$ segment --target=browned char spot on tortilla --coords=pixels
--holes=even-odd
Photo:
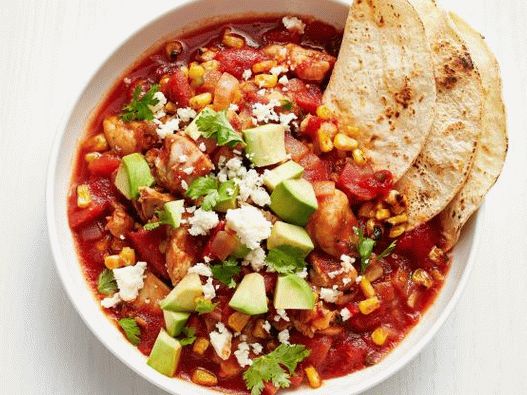
[[[438,68],[436,78],[437,84],[439,89],[451,90],[456,84],[462,76],[464,74],[469,74],[475,71],[475,68],[471,57],[466,47],[464,46],[459,50],[454,49],[449,42],[443,41],[436,44],[433,49],[437,53],[450,53],[451,55],[444,59],[443,64]]]

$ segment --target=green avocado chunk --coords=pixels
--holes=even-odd
[[[267,300],[265,288],[265,284],[263,276],[258,273],[249,273],[243,278],[230,301],[229,306],[235,310],[245,314],[252,315],[262,314],[268,312]]]
[[[293,179],[301,177],[305,169],[297,163],[293,161],[289,161],[284,163],[269,171],[265,172],[263,180],[264,184],[271,190],[274,190],[277,185],[284,181],[289,179]]]
[[[155,342],[150,355],[147,360],[147,364],[162,374],[169,377],[173,377],[177,369],[179,363],[182,347],[178,341],[172,337],[162,328]]]
[[[137,199],[139,195],[139,188],[145,186],[149,187],[154,184],[155,180],[151,173],[150,169],[143,155],[138,153],[134,153],[123,157],[116,176],[115,185],[117,188],[127,199],[132,200]]]
[[[318,204],[313,187],[307,180],[301,179],[294,179],[292,180],[286,180],[280,183],[274,190],[271,195],[271,202],[270,209],[274,212],[283,220],[289,223],[301,226],[306,226],[310,215],[318,208]]]
[[[304,228],[294,225],[286,223],[278,220],[273,226],[270,236],[267,241],[267,248],[270,249],[285,245],[296,248],[302,252],[306,256],[314,249],[314,245],[310,237]]]
[[[171,201],[164,204],[164,216],[163,218],[166,224],[170,225],[174,228],[178,228],[180,225],[182,214],[184,211],[184,200],[177,200],[175,201]]]
[[[171,336],[174,337],[179,335],[185,326],[187,321],[190,316],[190,313],[184,312],[175,312],[163,310],[165,325],[167,333]]]
[[[246,257],[250,251],[250,249],[242,243],[241,242],[237,236],[236,238],[237,243],[231,255],[231,256],[238,259],[242,259]]]
[[[274,298],[274,307],[277,309],[286,309],[309,310],[313,309],[315,305],[315,295],[313,291],[306,281],[295,274],[291,274],[278,277],[275,289]]]
[[[283,126],[278,124],[267,124],[243,131],[244,138],[246,142],[246,152],[248,157],[256,167],[262,167],[272,165],[280,162],[286,159],[287,155],[285,147],[285,130]]]
[[[201,281],[199,275],[196,273],[190,273],[185,276],[165,298],[160,303],[161,308],[164,310],[178,312],[191,312],[195,310],[196,304],[196,299],[203,294]]]
[[[237,199],[239,192],[239,187],[234,182],[230,180],[221,184],[218,190],[219,196],[229,196],[229,197],[218,201],[215,206],[213,210],[220,212],[226,212],[230,209],[235,209],[237,206]],[[231,189],[231,193],[226,193]]]

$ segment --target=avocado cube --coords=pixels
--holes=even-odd
[[[285,129],[282,125],[276,124],[268,124],[249,129],[244,130],[243,133],[246,144],[246,152],[248,157],[256,167],[263,167],[279,163],[286,159],[287,155],[285,147]]]
[[[313,187],[307,180],[301,179],[286,180],[277,185],[271,195],[271,204],[269,208],[283,220],[289,223],[300,226],[305,226],[307,223],[311,214],[318,208],[318,204]]]
[[[184,277],[166,297],[160,303],[161,308],[164,310],[178,312],[191,312],[195,310],[196,304],[196,299],[203,295],[202,284],[199,275],[196,273],[189,273]]]
[[[254,315],[266,313],[268,311],[266,291],[265,290],[265,284],[263,276],[258,273],[249,273],[243,278],[231,299],[228,305],[235,310],[248,315]]]
[[[194,140],[198,140],[198,139],[202,134],[197,125],[197,121],[201,116],[214,114],[213,110],[209,108],[205,108],[199,113],[189,125],[185,128],[184,133]]]
[[[306,281],[295,274],[291,274],[278,277],[275,289],[274,298],[274,307],[277,309],[285,309],[310,310],[314,308],[315,304],[315,295],[313,291]]]
[[[168,334],[165,330],[161,329],[161,330],[155,342],[150,355],[147,360],[147,364],[162,374],[169,377],[173,377],[177,369],[181,354],[182,347],[179,342]]]
[[[186,324],[191,313],[183,312],[175,312],[163,310],[165,325],[167,333],[171,336],[174,337],[179,335]]]
[[[184,211],[184,200],[177,200],[175,201],[171,201],[164,204],[164,211],[163,218],[166,224],[167,224],[174,228],[178,228],[180,225],[182,214]]]
[[[265,172],[263,180],[265,186],[269,188],[270,190],[274,190],[277,185],[286,180],[300,178],[304,172],[304,168],[297,163],[293,161],[289,161],[284,163],[269,171]]]
[[[267,247],[270,249],[285,245],[293,247],[301,251],[306,256],[314,249],[314,245],[309,235],[304,228],[294,225],[286,223],[278,220],[273,226],[270,236],[267,241]]]
[[[151,173],[150,169],[143,155],[138,153],[134,153],[123,157],[116,176],[115,185],[120,192],[129,200],[134,200],[138,198],[139,194],[139,188],[145,186],[149,187],[154,184],[155,180]]]
[[[221,212],[225,212],[230,209],[235,209],[237,206],[237,199],[239,192],[239,187],[232,181],[228,181],[221,184],[218,190],[219,196],[228,196],[228,198],[218,200],[214,208],[215,211]],[[231,193],[227,193],[230,189]]]

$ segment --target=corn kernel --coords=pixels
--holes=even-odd
[[[407,214],[403,214],[405,213],[398,215],[390,218],[385,221],[392,225],[394,225],[393,226],[408,222],[408,218]]]
[[[406,225],[405,224],[401,224],[395,226],[390,229],[389,236],[391,238],[396,238],[400,236],[404,233],[406,229]]]
[[[317,107],[316,111],[316,115],[321,118],[325,120],[327,120],[331,119],[333,115],[332,113],[326,105],[321,105]]]
[[[380,221],[390,218],[391,214],[390,210],[388,209],[378,209],[375,214],[375,218]]]
[[[202,78],[205,72],[205,70],[203,66],[193,62],[190,66],[188,73],[188,77],[193,80],[197,80]]]
[[[352,155],[354,160],[356,164],[361,165],[365,164],[366,162],[366,158],[362,150],[358,148],[357,148],[352,151]]]
[[[332,151],[334,147],[333,144],[330,134],[325,131],[321,128],[317,131],[317,132],[319,147],[320,151],[326,153]]]
[[[206,93],[199,94],[190,98],[189,103],[189,104],[193,109],[198,110],[199,110],[206,106],[212,102],[212,96],[210,92],[204,92]]]
[[[365,300],[360,301],[358,304],[359,309],[361,313],[365,315],[369,315],[380,307],[380,301],[376,295]]]
[[[165,112],[169,114],[175,114],[177,111],[177,106],[172,102],[168,102],[165,106]]]
[[[207,71],[211,71],[218,70],[220,65],[218,61],[216,60],[210,60],[201,64],[202,67]]]
[[[357,127],[348,125],[344,127],[343,132],[347,135],[351,137],[356,137],[359,135],[360,131],[361,130]]]
[[[374,330],[371,335],[372,340],[376,345],[381,346],[386,342],[388,336],[388,332],[381,326]]]
[[[245,44],[245,40],[243,38],[226,31],[223,36],[222,43],[226,46],[232,48],[239,48],[237,49],[243,48]]]
[[[84,158],[87,163],[89,163],[96,159],[100,157],[102,155],[98,152],[90,152],[86,154]]]
[[[435,268],[431,270],[431,274],[434,280],[439,281],[444,281],[444,275],[437,269]]]
[[[375,296],[376,292],[371,283],[367,278],[366,276],[362,276],[362,278],[360,282],[360,287],[365,297],[370,298]]]
[[[343,151],[352,151],[357,148],[358,148],[359,143],[354,139],[342,133],[339,133],[335,136],[334,140],[334,144],[337,149]]]
[[[198,337],[195,341],[193,345],[193,352],[199,355],[203,355],[209,346],[210,343],[208,339],[203,337]]]
[[[91,196],[89,188],[87,184],[81,184],[77,186],[77,206],[80,208],[84,208],[88,207],[91,203]]]
[[[415,290],[409,296],[407,300],[407,305],[411,308],[415,308],[417,302],[421,294],[419,291]]]
[[[125,264],[122,258],[118,255],[109,255],[104,258],[104,263],[107,268],[111,270],[114,269],[119,268],[124,266]]]
[[[272,88],[276,86],[278,81],[278,76],[271,74],[260,74],[255,76],[255,83],[261,88]]]
[[[235,332],[241,332],[243,329],[247,324],[250,319],[250,316],[239,312],[233,312],[228,318],[228,326],[232,328]]]
[[[218,381],[218,380],[215,374],[203,368],[199,367],[199,368],[195,369],[191,377],[192,382],[204,386],[212,386],[217,385]]]
[[[318,372],[311,364],[304,369],[310,388],[318,388],[322,385],[322,381]]]
[[[442,260],[443,260],[445,256],[445,252],[440,248],[436,246],[434,246],[430,251],[428,255],[428,256],[433,262],[438,263]]]
[[[136,259],[135,250],[129,247],[125,247],[120,251],[119,255],[124,262],[126,267],[127,266],[133,265],[136,263]]]
[[[100,133],[91,137],[85,142],[84,147],[85,148],[91,151],[95,151],[100,152],[107,151],[109,148],[107,141],[104,135],[105,134]]]
[[[417,284],[423,286],[428,289],[428,288],[432,287],[433,283],[433,280],[429,273],[425,270],[420,268],[414,271],[412,275],[412,281]]]
[[[252,72],[255,74],[267,72],[269,72],[272,68],[277,66],[277,61],[275,60],[265,60],[260,62],[256,63],[252,66]]]

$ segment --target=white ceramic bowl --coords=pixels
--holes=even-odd
[[[186,27],[196,27],[196,22],[204,19],[243,13],[270,13],[312,15],[319,19],[340,27],[344,25],[348,6],[346,2],[332,0],[323,2],[315,0],[270,0],[262,1],[201,0],[188,1],[150,22],[143,28],[130,36],[102,65],[94,74],[72,107],[69,117],[57,137],[51,154],[47,177],[47,219],[51,245],[58,272],[69,297],[82,318],[94,334],[116,357],[145,378],[159,387],[173,394],[210,394],[215,392],[182,380],[166,378],[146,365],[144,356],[128,342],[102,312],[97,301],[89,288],[79,265],[67,219],[67,195],[72,167],[78,141],[82,134],[90,114],[121,74],[146,50],[159,40],[173,34]],[[338,379],[328,380],[319,390],[310,390],[309,394],[342,394],[359,393],[381,382],[399,370],[418,354],[434,335],[453,309],[462,292],[473,263],[472,253],[475,249],[481,213],[466,226],[462,237],[454,252],[454,262],[440,295],[416,327],[398,347],[377,365]]]

